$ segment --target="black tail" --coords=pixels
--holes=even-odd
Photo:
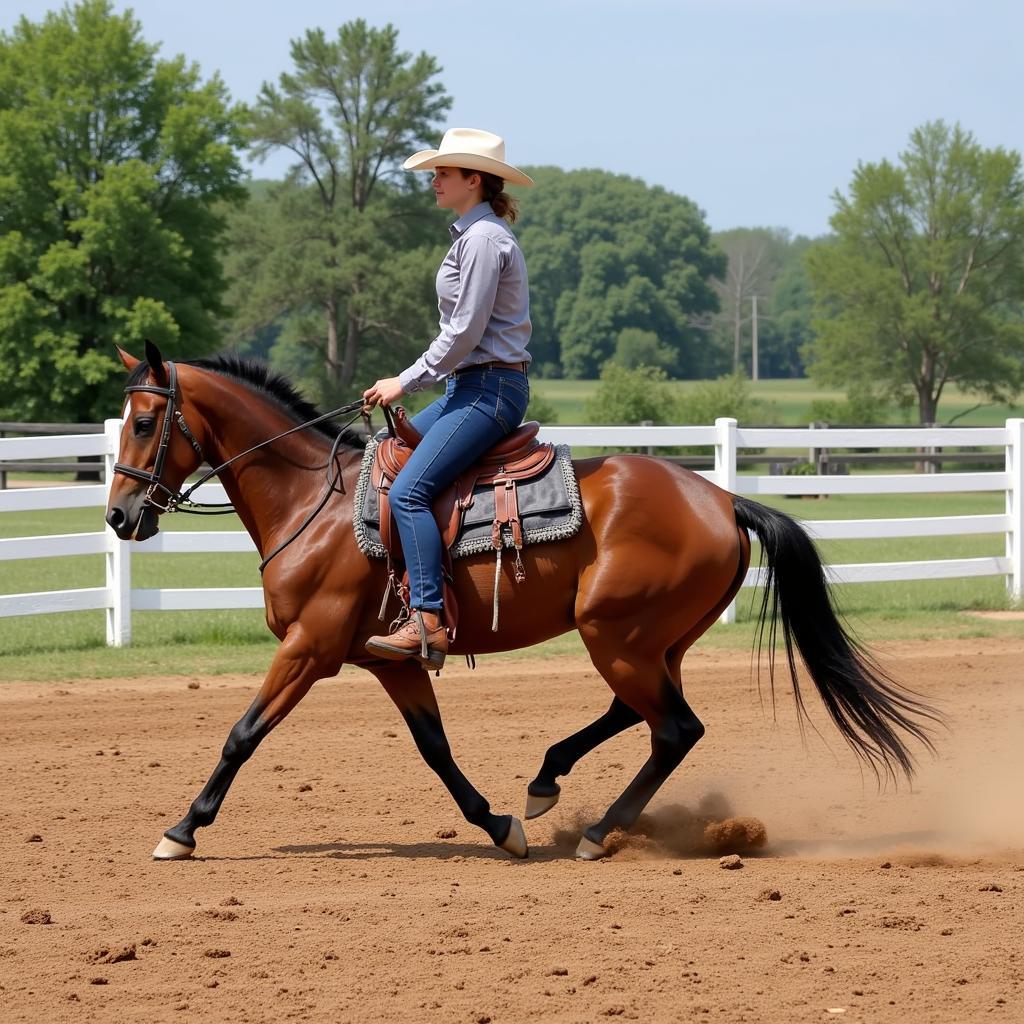
[[[762,547],[762,565],[767,564],[762,603],[758,619],[758,651],[762,649],[767,625],[770,669],[774,695],[774,654],[777,625],[781,623],[796,702],[801,716],[806,714],[795,665],[794,642],[835,725],[858,756],[877,773],[896,778],[898,768],[910,780],[914,772],[914,761],[900,734],[900,730],[916,738],[930,750],[934,750],[927,723],[941,722],[941,715],[881,671],[843,627],[837,615],[817,549],[799,524],[787,515],[744,498],[732,498],[738,525],[756,533]]]

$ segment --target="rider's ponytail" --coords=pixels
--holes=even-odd
[[[504,180],[496,175],[472,169],[460,168],[464,179],[475,173],[480,175],[482,184],[483,201],[489,202],[496,215],[507,220],[510,224],[515,222],[518,216],[518,204],[517,199],[504,191]]]

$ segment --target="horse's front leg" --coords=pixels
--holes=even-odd
[[[222,751],[221,759],[203,789],[193,802],[182,821],[167,831],[153,853],[154,858],[164,860],[189,858],[195,850],[194,830],[212,824],[239,769],[252,755],[265,736],[289,714],[316,680],[337,671],[337,665],[329,664],[308,640],[301,626],[296,625],[287,634],[276,654],[258,695],[244,715],[232,728]]]
[[[376,676],[405,719],[418,749],[428,766],[434,770],[451,794],[467,821],[483,829],[497,846],[518,859],[528,856],[528,847],[521,822],[512,815],[496,815],[491,813],[489,803],[472,785],[454,761],[442,722],[434,691],[426,671],[416,663],[411,662],[381,662],[365,666]]]

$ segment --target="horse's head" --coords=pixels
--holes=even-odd
[[[105,519],[121,540],[144,540],[158,533],[158,516],[176,501],[183,481],[203,462],[202,448],[186,424],[183,413],[184,401],[181,394],[175,364],[164,361],[156,345],[147,340],[145,362],[118,348],[119,355],[130,375],[126,392],[129,400]]]

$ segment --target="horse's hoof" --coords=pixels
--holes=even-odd
[[[557,791],[554,795],[548,796],[535,796],[528,793],[527,797],[525,813],[525,819],[530,820],[536,818],[544,814],[551,809],[558,803],[560,794]]]
[[[576,858],[581,860],[592,861],[600,859],[606,856],[607,852],[603,846],[590,840],[584,835],[581,839],[575,854]]]
[[[164,836],[153,852],[152,857],[156,860],[181,860],[191,858],[195,848],[183,844]]]
[[[514,857],[521,859],[528,857],[528,846],[523,827],[519,819],[512,817],[510,829],[507,838],[498,846]]]

